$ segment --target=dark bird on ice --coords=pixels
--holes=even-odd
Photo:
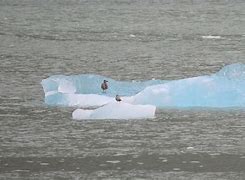
[[[105,79],[101,85],[101,89],[103,90],[104,93],[108,88],[108,86],[107,82],[109,81],[106,80]]]
[[[119,95],[116,95],[115,100],[119,102],[122,101]]]

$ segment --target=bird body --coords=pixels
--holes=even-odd
[[[109,81],[106,80],[105,79],[101,85],[101,89],[103,90],[104,93],[108,88],[108,86],[107,82]]]
[[[122,101],[119,95],[116,95],[115,100],[119,102]]]

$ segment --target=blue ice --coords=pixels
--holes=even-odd
[[[51,105],[74,106],[82,106],[86,102],[88,106],[100,106],[111,101],[116,94],[122,95],[126,102],[130,102],[132,104],[147,104],[154,105],[158,107],[245,107],[245,65],[240,63],[225,66],[221,70],[214,74],[170,81],[158,80],[153,80],[138,82],[132,82],[118,81],[105,77],[97,75],[82,75],[68,76],[60,75],[52,76],[42,81],[42,85],[45,93],[45,103]],[[105,79],[109,81],[109,87],[107,93],[102,93],[100,86],[101,82]],[[101,103],[96,103],[96,99]]]

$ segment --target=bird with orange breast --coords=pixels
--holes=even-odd
[[[106,80],[105,79],[101,85],[101,89],[103,90],[104,94],[108,88],[108,86],[107,82],[109,81]]]

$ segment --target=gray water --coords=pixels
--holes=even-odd
[[[225,65],[238,62],[245,63],[245,2],[241,0],[214,0],[210,1],[192,0],[109,0],[105,1],[67,0],[0,0],[0,179],[180,179],[184,180],[197,179],[245,179],[245,110],[241,108],[223,109],[204,108],[180,109],[157,109],[156,118],[140,120],[104,120],[76,121],[72,120],[71,115],[73,108],[49,107],[44,104],[44,94],[40,84],[41,80],[55,74],[61,74],[70,75],[88,73],[104,75],[117,80],[145,80],[154,78],[169,80],[210,74],[216,72]],[[207,35],[220,36],[220,39],[207,39],[202,37]]]

